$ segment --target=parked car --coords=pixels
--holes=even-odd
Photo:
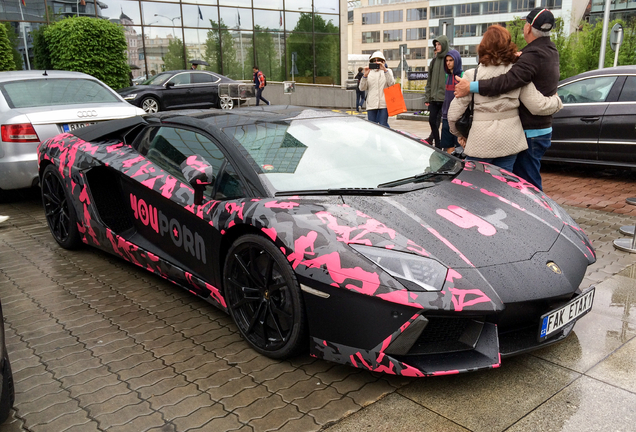
[[[504,357],[543,347],[568,337],[576,321],[592,307],[594,287],[579,289],[587,268],[596,258],[591,243],[571,217],[551,199],[512,174],[491,165],[463,161],[412,138],[346,114],[306,108],[263,106],[234,111],[204,110],[162,113],[100,124],[51,139],[41,145],[39,155],[43,205],[53,238],[64,248],[75,248],[83,243],[110,252],[179,285],[229,313],[251,348],[273,358],[286,358],[308,349],[313,356],[370,370],[408,376],[446,374],[498,367]],[[65,157],[69,149],[75,150],[73,159]]]
[[[10,363],[6,347],[4,328],[4,322],[1,304],[0,307],[0,425],[8,418],[10,411],[14,404],[15,396],[14,382]]]
[[[97,79],[89,75],[77,72],[55,71],[14,71],[0,73],[0,119],[1,131],[0,154],[0,190],[27,188],[37,185],[38,180],[36,148],[41,141],[56,135],[102,121],[143,114],[143,111],[127,103],[113,90]]]
[[[228,95],[219,97],[219,84],[240,84],[240,82],[216,73],[202,70],[178,70],[173,71],[162,72],[135,86],[118,90],[119,94],[130,103],[141,108],[148,113],[154,113],[167,110],[196,108],[211,108],[232,109],[240,103],[240,98],[233,98]]]
[[[562,162],[621,167],[636,167],[636,153],[634,149],[636,145],[636,66],[622,66],[586,72],[559,82],[558,93],[564,104],[564,108],[553,116],[552,145],[543,158],[545,162]]]

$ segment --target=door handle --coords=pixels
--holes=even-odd
[[[597,121],[601,118],[599,117],[585,117],[581,118],[581,121],[588,123],[592,123]]]

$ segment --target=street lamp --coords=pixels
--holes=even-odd
[[[171,18],[167,16],[159,14],[154,14],[155,17],[162,17],[172,21],[173,37],[176,38],[175,31],[174,32],[175,27],[174,20],[178,19],[181,20],[181,17],[177,16],[178,17]]]

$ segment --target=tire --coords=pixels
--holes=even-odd
[[[71,196],[65,186],[62,178],[57,169],[54,165],[49,165],[45,168],[42,178],[41,192],[43,205],[47,222],[53,236],[60,246],[68,250],[77,249],[81,244],[81,236],[78,227],[78,219],[73,205]]]
[[[230,110],[234,108],[235,103],[233,99],[232,99],[228,96],[221,96],[219,100],[219,107],[224,110]]]
[[[304,306],[298,282],[293,271],[286,258],[274,244],[263,237],[249,234],[237,239],[230,248],[224,266],[224,291],[227,300],[229,312],[241,334],[254,350],[271,358],[283,359],[295,356],[305,350],[308,346],[307,327]]]
[[[4,363],[4,367],[2,371],[2,392],[0,396],[0,424],[7,420],[14,403],[15,399],[14,381],[13,380],[11,367],[8,356],[5,356]],[[4,351],[6,352],[6,347]]]
[[[152,97],[146,97],[142,100],[141,104],[141,108],[147,113],[155,113],[160,111],[160,104],[158,100],[156,98]]]

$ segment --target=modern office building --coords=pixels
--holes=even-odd
[[[17,37],[17,48],[23,53],[25,70],[34,61],[30,32],[42,26],[70,16],[86,16],[110,20],[124,26],[128,49],[127,56],[135,77],[146,76],[165,70],[189,68],[189,60],[198,59],[210,63],[206,68],[236,79],[252,79],[252,66],[257,64],[271,81],[294,80],[298,82],[340,85],[343,70],[346,78],[346,51],[340,48],[346,44],[346,31],[342,37],[340,29],[347,25],[347,1],[343,0],[170,0],[155,1],[134,0],[0,0],[0,21],[11,23]]]
[[[491,24],[503,24],[525,15],[536,6],[542,6],[551,9],[555,16],[563,18],[568,34],[578,22],[585,11],[589,0],[497,0],[493,1],[475,0],[360,0],[360,4],[353,11],[353,21],[350,25],[350,53],[369,54],[377,50],[383,51],[389,66],[397,70],[400,46],[406,45],[406,59],[410,71],[426,71],[433,53],[433,39],[442,34],[447,36],[452,47],[460,52],[466,69],[477,65],[477,47],[484,32]]]
[[[618,19],[622,19],[626,21],[636,19],[636,0],[612,0],[610,6],[610,20]],[[603,21],[606,0],[591,0],[590,21],[592,23],[600,20]]]

